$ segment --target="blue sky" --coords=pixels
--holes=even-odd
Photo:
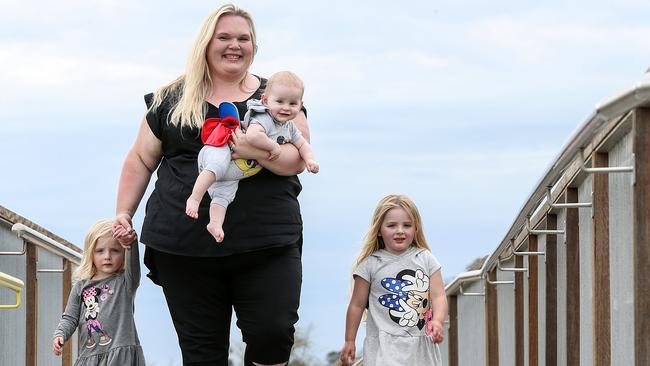
[[[333,1],[312,3],[296,1],[241,1],[256,19],[260,48],[251,71],[264,77],[280,69],[291,69],[303,77],[313,146],[322,171],[317,175],[300,175],[304,188],[300,198],[305,228],[303,292],[299,328],[311,330],[312,352],[319,357],[342,346],[350,269],[376,202],[386,193],[401,192],[411,196],[419,206],[434,254],[443,263],[444,278],[451,279],[475,258],[490,253],[502,239],[521,206],[573,130],[593,111],[597,102],[636,83],[650,65],[650,27],[647,23],[648,1],[557,1],[535,2],[507,1],[417,1],[400,4],[392,1]],[[199,23],[219,2],[131,1],[122,0],[41,2],[33,0],[0,0],[0,82],[5,90],[0,95],[0,172],[0,203],[80,246],[87,228],[99,217],[112,217],[120,168],[145,110],[141,96],[181,73]],[[177,364],[181,360],[161,290],[145,280],[137,298],[137,324],[148,361],[155,365]],[[142,223],[142,208],[136,217],[136,227]]]

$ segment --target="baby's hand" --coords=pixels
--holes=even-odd
[[[270,152],[269,160],[272,161],[276,160],[280,155],[281,153],[281,149],[279,144],[275,143],[275,147]]]
[[[319,166],[317,162],[315,160],[311,159],[307,161],[306,162],[306,167],[309,172],[314,173],[314,174],[319,172]]]
[[[62,353],[64,341],[62,337],[55,337],[53,340],[53,351],[56,356],[60,356]]]

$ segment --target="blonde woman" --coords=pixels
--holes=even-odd
[[[115,229],[123,233],[118,240],[131,240],[132,219],[153,172],[158,171],[155,188],[148,200],[140,241],[146,245],[145,262],[150,271],[149,277],[162,287],[179,340],[184,364],[199,365],[227,365],[231,315],[234,308],[246,347],[245,356],[246,365],[283,365],[287,363],[293,343],[294,324],[297,320],[302,273],[300,250],[302,245],[302,224],[298,199],[302,184],[295,175],[304,170],[304,163],[295,147],[290,144],[282,145],[279,157],[271,162],[267,151],[254,148],[240,132],[233,136],[233,157],[242,158],[236,162],[249,178],[241,181],[234,200],[229,206],[223,226],[225,240],[218,244],[207,230],[210,199],[205,194],[199,207],[199,219],[193,219],[185,214],[186,200],[197,177],[197,156],[202,147],[200,130],[205,119],[219,116],[218,105],[225,101],[235,102],[241,116],[245,114],[247,100],[261,98],[267,80],[252,74],[249,70],[257,50],[255,27],[250,14],[236,5],[227,4],[218,8],[206,18],[193,45],[184,74],[145,97],[148,109],[135,142],[125,160],[120,179],[117,201]],[[309,132],[305,115],[302,111],[293,121],[308,141]]]

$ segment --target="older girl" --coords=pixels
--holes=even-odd
[[[401,195],[390,195],[383,198],[376,208],[359,257],[354,266],[354,287],[346,318],[345,343],[340,357],[343,365],[349,365],[354,361],[356,350],[355,341],[358,328],[364,311],[368,308],[368,318],[363,350],[363,362],[365,366],[390,365],[430,366],[442,364],[440,352],[437,344],[443,341],[443,322],[447,314],[447,302],[441,272],[441,265],[431,253],[423,231],[421,219],[417,207],[408,197]]]

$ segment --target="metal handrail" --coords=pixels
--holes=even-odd
[[[593,206],[592,202],[575,202],[555,203],[552,197],[552,191],[551,193],[552,188],[550,185],[547,189],[546,199],[549,204],[551,208],[565,209],[574,208],[589,208]]]
[[[582,150],[586,146],[595,138],[600,130],[611,120],[616,117],[625,115],[636,108],[650,104],[650,72],[645,77],[632,87],[612,97],[608,98],[598,105],[594,111],[576,128],[533,188],[527,199],[518,211],[504,237],[486,259],[478,272],[483,274],[495,267],[502,254],[508,247],[510,238],[515,237],[525,227],[530,213],[535,211],[543,200],[548,186],[553,186],[563,175],[568,167]],[[462,273],[446,286],[448,293],[456,291],[463,280],[464,273]],[[574,208],[589,207],[586,203],[566,203],[555,207]],[[545,252],[517,252],[513,251],[515,255],[545,255]]]
[[[516,251],[515,245],[514,244],[514,240],[511,239],[510,244],[510,245],[512,252],[515,256],[545,256],[547,252],[543,251],[534,251],[536,252],[528,251]]]
[[[11,305],[7,304],[0,304],[0,309],[5,309],[18,308],[20,305],[20,296],[21,290],[24,286],[24,282],[19,279],[2,272],[0,272],[0,286],[5,287],[15,292],[16,296],[16,303]]]
[[[551,207],[556,208],[587,208],[592,207],[592,203],[590,202],[584,202],[580,203],[576,202],[577,203],[555,203],[551,204]]]
[[[463,286],[462,283],[459,286],[459,293],[463,296],[485,296],[485,292],[481,293],[475,292],[464,292]]]
[[[482,279],[482,272],[479,270],[473,270],[465,272],[458,275],[453,281],[448,284],[445,288],[446,293],[454,293],[459,287],[464,282],[474,281]]]
[[[47,251],[64,258],[69,261],[77,265],[81,263],[82,256],[81,254],[66,246],[21,223],[17,223],[12,226],[12,231],[15,232],[18,237],[25,239],[30,242]]]
[[[532,229],[528,231],[528,232],[533,235],[560,235],[564,234],[564,230],[552,230],[536,229]]]
[[[527,219],[526,224],[526,228],[528,233],[534,235],[562,235],[564,234],[564,230],[560,230],[538,229],[532,229],[530,225],[530,216],[528,216]]]
[[[513,284],[515,284],[515,281],[511,280],[501,280],[491,281],[487,275],[485,278],[486,283],[493,285]]]
[[[501,267],[501,263],[499,260],[497,263],[497,268],[499,271],[510,272],[527,272],[528,270],[528,268],[524,267]]]
[[[25,254],[26,252],[26,244],[23,240],[22,251],[16,251],[0,252],[0,255],[14,255],[21,256]]]
[[[615,117],[620,116],[640,106],[645,105],[650,102],[650,73],[633,87],[613,97],[609,98],[596,107],[595,111],[577,128],[547,169],[545,173],[530,194],[528,199],[520,209],[505,237],[484,263],[481,271],[486,271],[494,267],[495,263],[507,245],[507,240],[514,235],[516,231],[525,221],[527,215],[535,209],[545,194],[546,187],[557,181],[562,175],[566,168],[583,147],[596,136],[597,132],[610,120]]]

